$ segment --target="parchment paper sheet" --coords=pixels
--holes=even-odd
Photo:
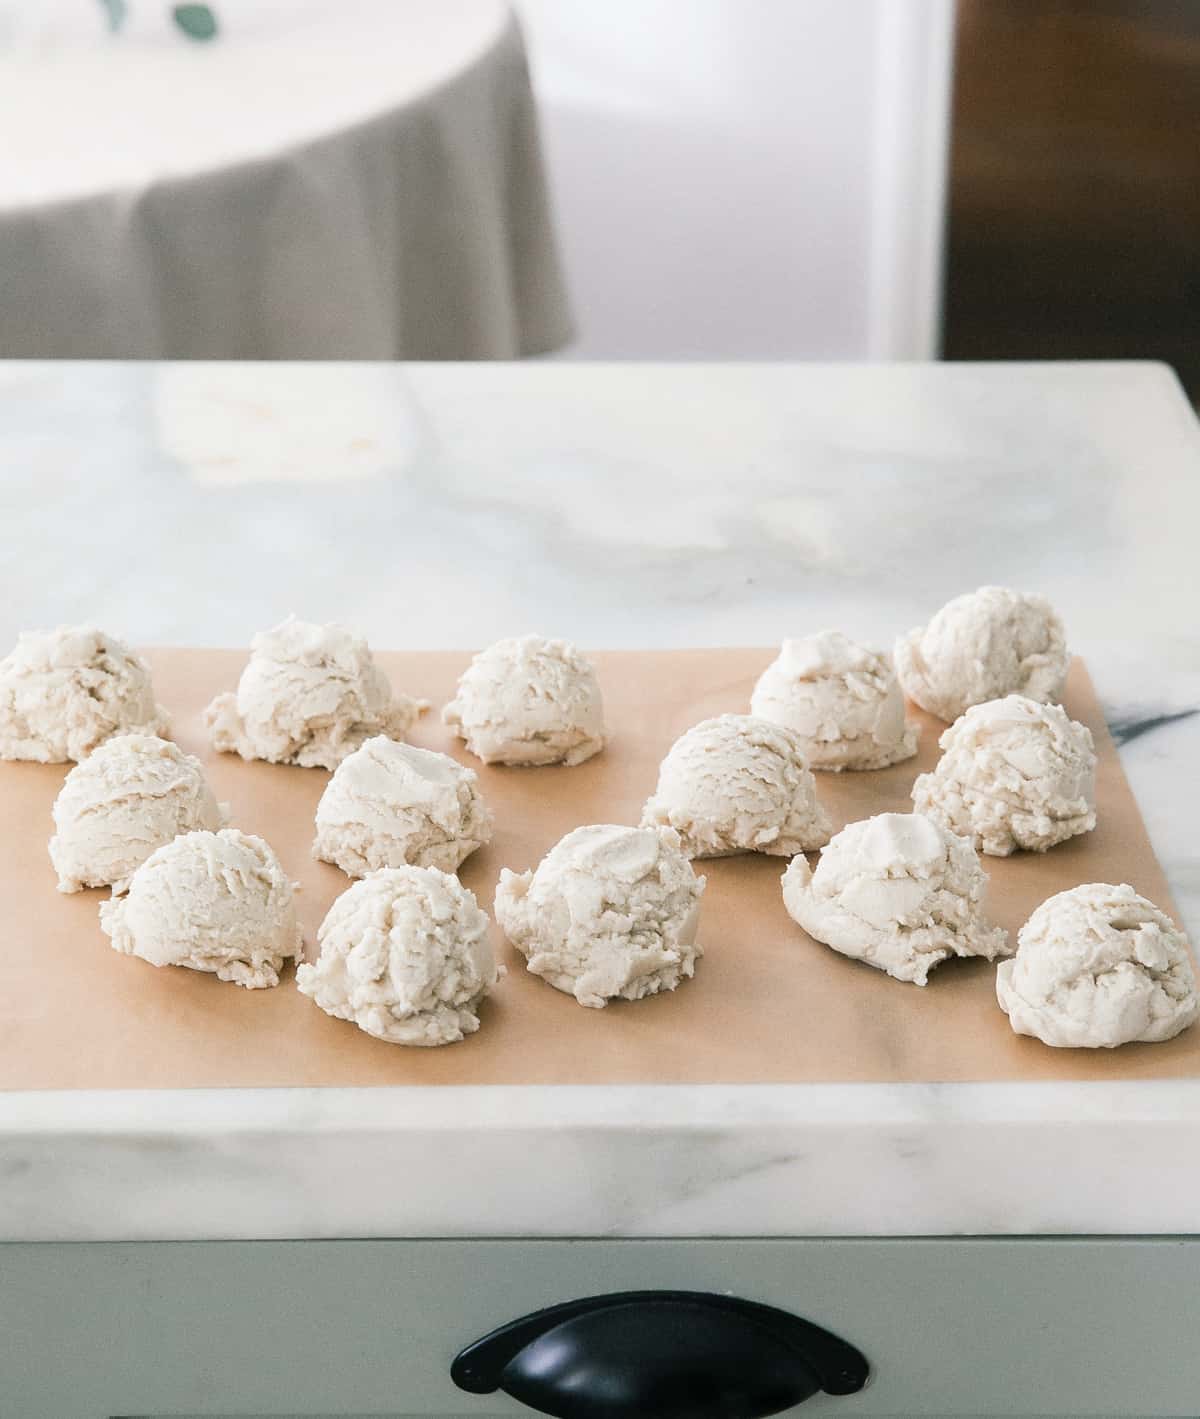
[[[589,1011],[526,972],[523,960],[496,934],[509,974],[482,1009],[480,1031],[460,1044],[432,1050],[387,1045],[329,1017],[296,991],[290,966],[278,988],[251,992],[186,969],[158,968],[112,951],[97,922],[101,891],[59,895],[46,850],[52,804],[67,767],[4,763],[0,765],[0,895],[4,923],[0,980],[0,1089],[856,1081],[944,1081],[1200,1077],[1200,1027],[1164,1045],[1130,1045],[1116,1051],[1055,1051],[1012,1033],[994,998],[994,967],[983,962],[947,961],[924,989],[896,981],[813,942],[786,915],[778,886],[785,860],[755,855],[696,864],[709,880],[701,915],[702,958],[693,979],[671,994]],[[577,768],[487,768],[473,762],[437,718],[469,656],[462,652],[382,654],[378,659],[397,687],[435,702],[412,739],[473,764],[498,821],[495,840],[465,863],[461,876],[489,912],[499,869],[532,867],[566,830],[591,821],[636,822],[661,758],[677,735],[706,715],[747,709],[751,685],[775,652],[740,649],[597,654],[613,742],[603,754]],[[202,708],[216,692],[233,686],[246,659],[243,651],[150,651],[158,696],[173,712],[175,738],[204,759],[217,797],[231,802],[234,825],[266,837],[296,880],[308,952],[329,902],[350,883],[336,868],[312,860],[313,812],[329,775],[210,754],[203,729]],[[1099,752],[1098,829],[1044,854],[988,859],[991,916],[1013,933],[1046,896],[1084,881],[1126,881],[1170,912],[1173,904],[1081,662],[1074,664],[1065,707],[1093,730]],[[912,779],[936,761],[939,723],[913,710],[923,725],[919,758],[879,773],[818,774],[818,787],[838,826],[878,811],[909,811]]]

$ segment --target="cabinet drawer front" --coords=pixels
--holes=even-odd
[[[449,1380],[450,1361],[461,1347],[508,1320],[558,1302],[614,1291],[666,1289],[724,1292],[782,1307],[826,1327],[861,1349],[872,1363],[872,1380],[862,1393],[839,1398],[820,1396],[793,1412],[883,1416],[1194,1416],[1200,1413],[1200,1239],[833,1239],[682,1241],[407,1241],[0,1245],[0,1415],[7,1419],[107,1419],[111,1416],[254,1416],[492,1416],[529,1413],[503,1395],[464,1395]]]

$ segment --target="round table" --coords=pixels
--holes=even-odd
[[[454,359],[507,358],[553,349],[569,336],[569,319],[548,205],[534,105],[520,33],[507,3],[486,0],[213,0],[222,31],[211,43],[191,41],[170,29],[165,0],[137,0],[126,32],[112,37],[98,29],[98,4],[71,0],[78,27],[67,25],[61,0],[56,23],[22,29],[12,18],[40,8],[0,0],[0,340],[1,357]]]

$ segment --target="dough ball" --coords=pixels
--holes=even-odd
[[[434,868],[402,866],[372,872],[336,898],[318,931],[319,955],[315,964],[301,964],[297,971],[297,987],[331,1016],[355,1022],[366,1033],[389,1043],[433,1047],[454,1042],[479,1029],[478,1008],[505,971],[496,965],[488,934],[489,921],[472,894],[454,876]]]
[[[949,601],[924,628],[917,628],[898,640],[895,649],[896,670],[905,694],[919,706],[945,721],[953,721],[973,705],[1016,693],[1044,703],[1060,698],[1069,663],[1063,624],[1047,599],[991,585]]]
[[[86,887],[111,886],[115,895],[124,892],[133,873],[155,850],[182,834],[198,829],[219,830],[226,820],[210,789],[199,760],[183,752],[178,746],[155,736],[136,734],[109,739],[68,773],[52,809],[56,833],[49,841],[49,854],[58,875],[58,890],[71,893]]]
[[[518,765],[580,764],[602,750],[605,740],[602,697],[593,667],[570,643],[531,635],[497,641],[476,655],[459,681],[455,698],[443,708],[442,719],[465,741],[467,748],[485,762]]]
[[[918,776],[911,794],[916,809],[972,842],[977,850],[1003,857],[1018,849],[1040,852],[1095,827],[1095,756],[1091,732],[1083,725],[1071,720],[1060,706],[1042,704],[1025,696],[1013,695],[972,707],[942,734],[939,743],[944,753],[933,772]]]
[[[169,714],[156,702],[147,664],[119,640],[93,628],[80,626],[22,633],[14,650],[0,662],[0,758],[55,763],[81,760],[114,735],[133,733],[156,735],[169,729]]]
[[[378,669],[365,640],[336,624],[317,625],[290,617],[278,626],[253,638],[250,657],[235,692],[220,694],[207,708],[206,719],[214,749],[237,753],[244,759],[333,769],[368,739],[380,734],[396,739],[403,738],[427,704],[393,692],[384,674]]]
[[[501,872],[495,900],[497,920],[513,945],[527,958],[528,969],[587,1007],[602,1007],[613,997],[634,1000],[676,987],[692,974],[702,950],[696,939],[700,898],[706,879],[696,876],[675,832],[669,829],[594,825],[578,828],[561,839],[532,873]]]
[[[784,640],[779,657],[765,670],[752,691],[751,714],[792,730],[798,737],[810,768],[829,771],[880,769],[909,758],[916,753],[919,730],[915,724],[906,724],[904,700],[890,659],[833,631],[824,631],[804,639]]]
[[[301,935],[296,916],[292,885],[271,848],[260,838],[231,829],[188,832],[159,848],[133,873],[127,895],[100,905],[100,924],[117,951],[138,956],[156,966],[176,965],[214,973],[221,979],[249,988],[275,987],[284,959],[300,954]]]
[[[726,714],[697,724],[676,741],[661,764],[656,791],[643,807],[642,826],[667,826],[676,830],[689,857],[711,857],[753,851],[786,856],[815,849],[829,841],[832,823],[816,796],[815,780],[806,765],[802,739],[795,731],[753,716]]]
[[[982,909],[987,880],[972,845],[924,815],[887,813],[847,825],[823,850],[815,873],[803,857],[795,857],[782,879],[783,895],[787,912],[810,936],[847,956],[864,961],[898,979],[925,986],[930,970],[950,956],[981,956],[990,960],[1007,953],[1007,932],[989,924]]]
[[[1166,914],[1126,885],[1085,884],[1051,897],[1034,912],[1019,932],[1017,954],[997,968],[997,997],[1015,1032],[1036,1037],[1049,1046],[1112,1048],[1132,1041],[1159,1042],[1172,1038],[1195,1021],[1200,1010],[1187,939]]]
[[[464,859],[491,838],[493,821],[479,791],[476,774],[448,756],[376,736],[344,760],[336,770],[317,805],[314,856],[337,866],[351,876],[360,877],[379,869],[411,865],[455,872]]]

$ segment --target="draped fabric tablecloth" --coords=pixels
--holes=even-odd
[[[76,44],[0,49],[0,357],[459,359],[508,358],[550,350],[568,338],[569,318],[547,198],[535,110],[520,30],[502,0],[341,0],[336,4],[223,0],[220,38],[205,44],[137,32]],[[162,0],[140,0],[140,10],[163,10]]]

